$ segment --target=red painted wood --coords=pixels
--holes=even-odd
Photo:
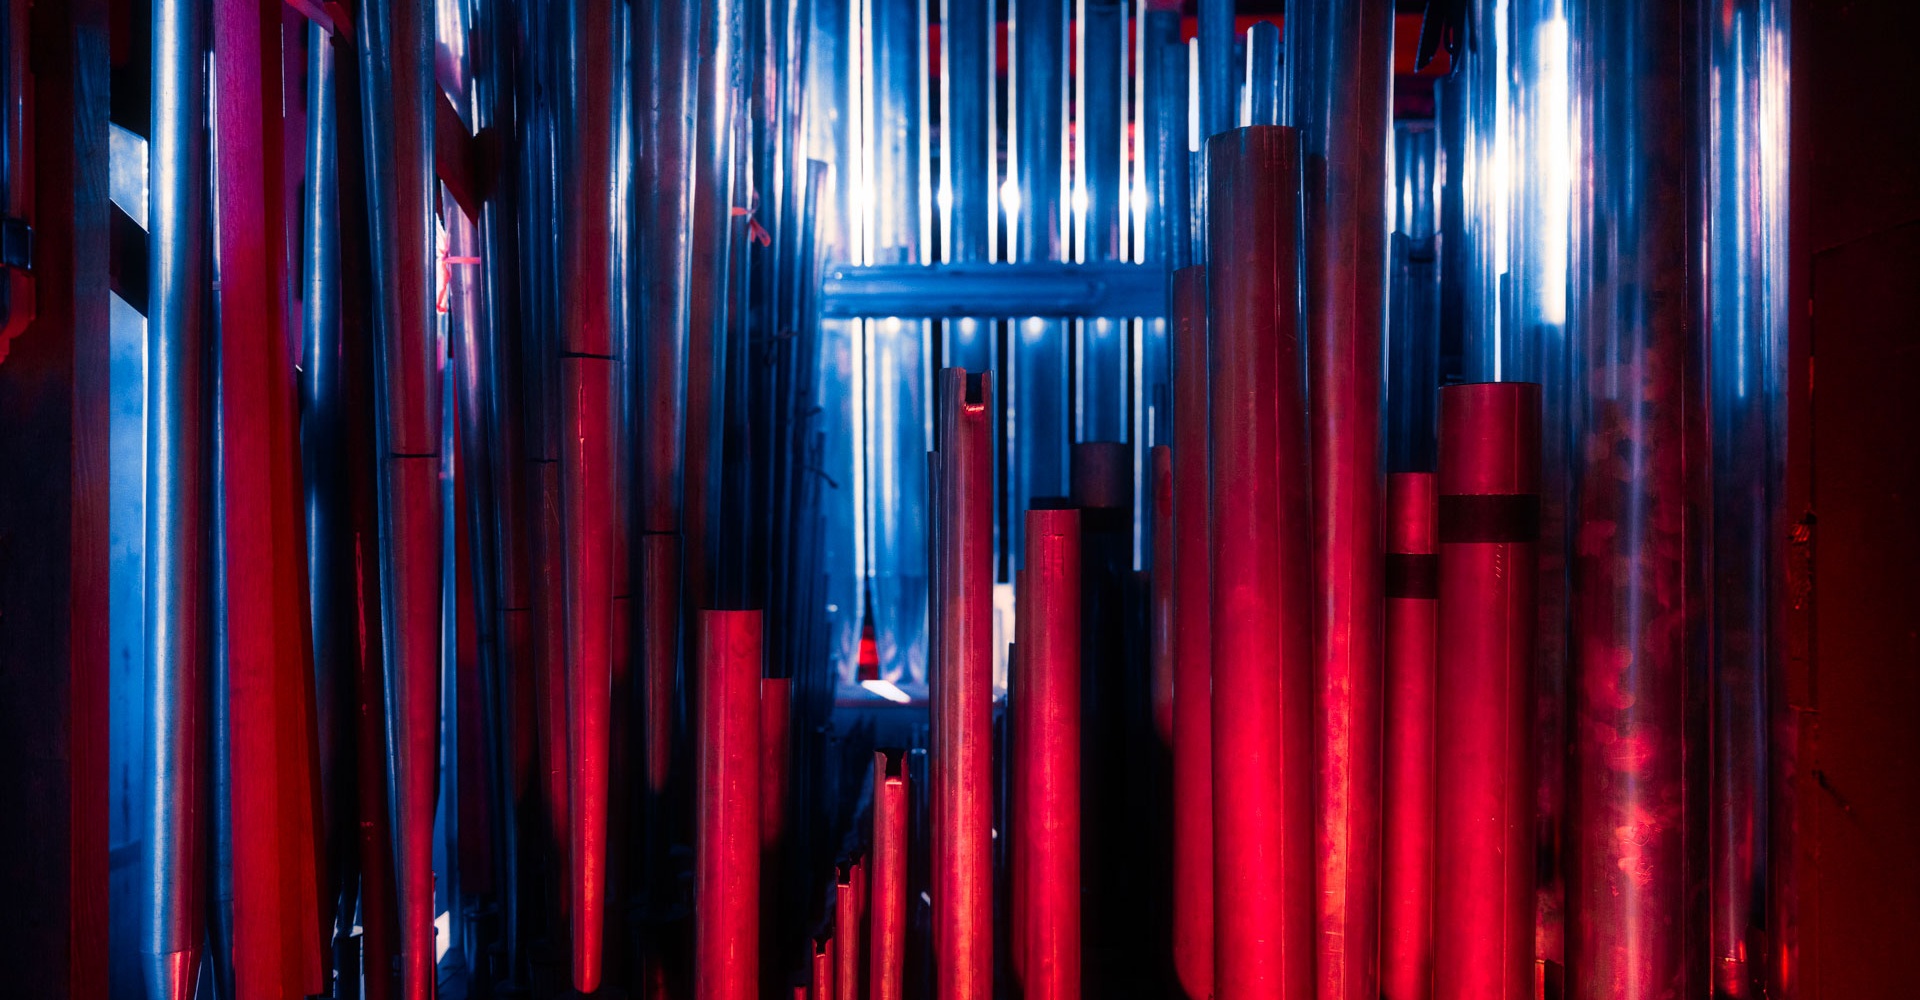
[[[1534,990],[1534,796],[1531,729],[1537,621],[1537,544],[1540,477],[1540,387],[1531,383],[1481,383],[1441,389],[1439,497],[1439,666],[1435,689],[1437,724],[1436,757],[1435,996],[1443,1000],[1530,1000]],[[1499,516],[1479,512],[1497,503],[1516,509]]]
[[[1394,473],[1387,477],[1384,546],[1389,567],[1384,602],[1385,691],[1383,751],[1381,993],[1384,1000],[1428,1000],[1432,996],[1435,773],[1435,717],[1434,698],[1438,606],[1432,584],[1437,583],[1438,558],[1435,481],[1433,473]]]
[[[1076,510],[1031,510],[1026,513],[1024,566],[1028,585],[1018,617],[1030,620],[1015,691],[1029,703],[1027,735],[1014,765],[1023,774],[1023,801],[1016,805],[1016,851],[1026,855],[1025,996],[1034,1000],[1071,1000],[1081,995],[1081,682],[1080,641],[1081,589],[1080,512]]]
[[[697,616],[700,627],[697,832],[695,854],[695,996],[703,1000],[748,1000],[758,994],[758,969],[760,813],[760,684],[762,664],[761,614],[753,611],[700,611]]]
[[[1290,127],[1256,126],[1214,136],[1209,141],[1209,278],[1213,603],[1212,629],[1215,862],[1215,995],[1225,1000],[1309,997],[1314,987],[1315,864],[1312,804],[1312,575],[1303,361],[1297,327],[1296,251],[1300,173],[1298,136]]]
[[[1194,266],[1175,272],[1173,280],[1174,424],[1173,464],[1174,674],[1172,918],[1174,965],[1179,984],[1189,998],[1203,1000],[1212,994],[1214,976],[1213,761],[1211,741],[1211,658],[1208,445],[1209,426],[1207,316],[1207,278],[1204,266]]]
[[[943,1000],[986,1000],[992,988],[991,744],[992,678],[991,631],[992,545],[992,376],[951,367],[941,373],[937,420],[939,449],[934,455],[934,559],[933,626],[935,659],[932,674],[934,832],[932,890],[936,960],[939,968],[937,995]]]

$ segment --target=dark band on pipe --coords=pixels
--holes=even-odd
[[[1383,593],[1386,598],[1435,600],[1438,596],[1439,564],[1437,554],[1387,553],[1385,557]]]
[[[1477,494],[1473,495],[1443,495],[1439,497],[1438,518],[1441,543],[1513,543],[1538,541],[1540,533],[1540,497],[1536,494]]]

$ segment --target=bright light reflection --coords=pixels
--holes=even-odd
[[[1017,216],[1022,206],[1022,200],[1018,186],[1011,179],[1004,182],[1000,189],[1001,202],[1005,213],[1010,218]]]
[[[870,679],[861,682],[861,686],[868,691],[890,701],[901,704],[910,704],[912,700],[909,695],[892,682],[882,679]]]

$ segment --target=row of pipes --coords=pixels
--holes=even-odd
[[[1452,52],[1430,122],[1396,122],[1396,10],[1385,0],[1300,1],[1240,32],[1231,0],[1012,0],[1003,21],[982,4],[806,0],[360,0],[356,3],[153,2],[139,942],[144,996],[427,998],[454,982],[475,995],[912,997],[1522,998],[1786,995],[1792,988],[1792,884],[1780,872],[1791,727],[1776,680],[1784,326],[1785,0],[1470,0],[1429,9],[1418,48]],[[981,300],[901,315],[824,316],[814,302],[831,267],[1092,268],[1128,263],[1168,286],[1162,315],[1004,314]],[[866,681],[900,692],[925,719],[878,741]]]

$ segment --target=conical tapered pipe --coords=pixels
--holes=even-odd
[[[698,613],[700,676],[699,691],[697,836],[695,854],[695,995],[703,1000],[749,1000],[758,990],[758,918],[760,831],[760,684],[762,664],[761,615],[755,611],[702,611]]]
[[[360,43],[360,76],[375,298],[381,313],[377,359],[382,555],[388,729],[401,945],[402,985],[407,1000],[424,1000],[432,994],[436,968],[432,850],[439,750],[441,602],[440,379],[430,258],[435,244],[433,114],[433,5],[422,0],[367,0],[354,27]]]
[[[1435,689],[1438,567],[1435,478],[1431,472],[1389,473],[1387,484],[1383,545],[1385,550],[1384,599],[1385,696],[1384,712],[1382,848],[1381,997],[1385,1000],[1429,1000],[1433,994],[1433,913],[1435,769]]]
[[[905,750],[887,748],[875,751],[872,805],[872,867],[870,897],[869,991],[872,1000],[902,1000],[904,993],[905,936],[907,913],[908,790]]]
[[[1025,516],[1025,571],[1028,585],[1018,614],[1033,619],[1019,663],[1016,697],[1029,701],[1026,738],[1017,749],[1023,801],[1016,803],[1016,850],[1026,853],[1024,996],[1041,1000],[1081,996],[1081,826],[1080,817],[1081,689],[1080,514],[1079,510],[1029,510]]]
[[[146,531],[146,792],[148,800],[141,952],[147,995],[155,1000],[189,1000],[194,993],[205,928],[207,755],[211,609],[210,566],[212,423],[209,325],[206,313],[207,153],[205,125],[207,17],[202,0],[162,0],[153,12],[154,109],[150,167]]]
[[[1150,451],[1153,506],[1151,539],[1152,567],[1150,572],[1151,708],[1155,731],[1164,747],[1171,749],[1173,726],[1174,647],[1177,639],[1173,618],[1173,595],[1175,572],[1173,564],[1173,479],[1171,447],[1157,444]]]
[[[1439,592],[1439,664],[1435,689],[1437,800],[1434,910],[1435,994],[1441,1000],[1522,1000],[1533,995],[1534,981],[1532,674],[1536,657],[1540,459],[1540,386],[1532,383],[1476,383],[1442,388],[1438,489]]]
[[[1318,1000],[1378,1000],[1379,857],[1382,653],[1381,649],[1380,442],[1381,343],[1385,318],[1387,143],[1391,128],[1392,7],[1367,0],[1294,1],[1288,5],[1287,120],[1300,129],[1305,179],[1303,341],[1307,348],[1315,583],[1315,813],[1318,822],[1316,975]]]
[[[615,6],[612,0],[579,0],[569,6],[568,142],[573,183],[564,185],[562,274],[565,282],[559,350],[561,445],[560,462],[563,515],[569,768],[569,877],[573,985],[582,992],[595,992],[601,979],[605,923],[612,669],[614,558],[623,558],[615,523],[614,406],[613,228],[615,177]]]
[[[991,762],[992,658],[991,652],[992,528],[992,375],[951,368],[942,371],[937,416],[937,450],[933,457],[934,586],[931,608],[936,643],[932,683],[934,816],[932,890],[935,950],[941,1000],[985,1000],[992,984]]]
[[[534,685],[550,857],[549,865],[554,881],[558,915],[565,920],[571,910],[571,881],[566,859],[570,847],[569,822],[569,759],[564,570],[560,463],[553,461],[530,462],[535,567],[534,626],[537,635],[534,664]]]
[[[1207,324],[1207,274],[1204,266],[1193,266],[1173,273],[1174,439],[1173,451],[1174,583],[1173,891],[1172,908],[1174,966],[1179,983],[1189,997],[1199,1000],[1212,994],[1214,957],[1213,762],[1211,739],[1211,555],[1209,549],[1209,389]]]
[[[282,297],[286,263],[281,121],[280,24],[256,3],[216,0],[213,11],[215,122],[223,163],[216,179],[216,251],[224,280],[219,302],[228,692],[232,817],[235,977],[241,996],[318,992],[322,980],[313,796],[312,689],[308,679],[309,624],[305,602],[305,558],[293,365]]]
[[[1312,810],[1312,625],[1308,434],[1297,318],[1296,257],[1300,171],[1298,134],[1289,127],[1255,125],[1209,139],[1210,449],[1212,608],[1213,726],[1215,857],[1215,996],[1226,999],[1309,996],[1314,988],[1314,824]]]

